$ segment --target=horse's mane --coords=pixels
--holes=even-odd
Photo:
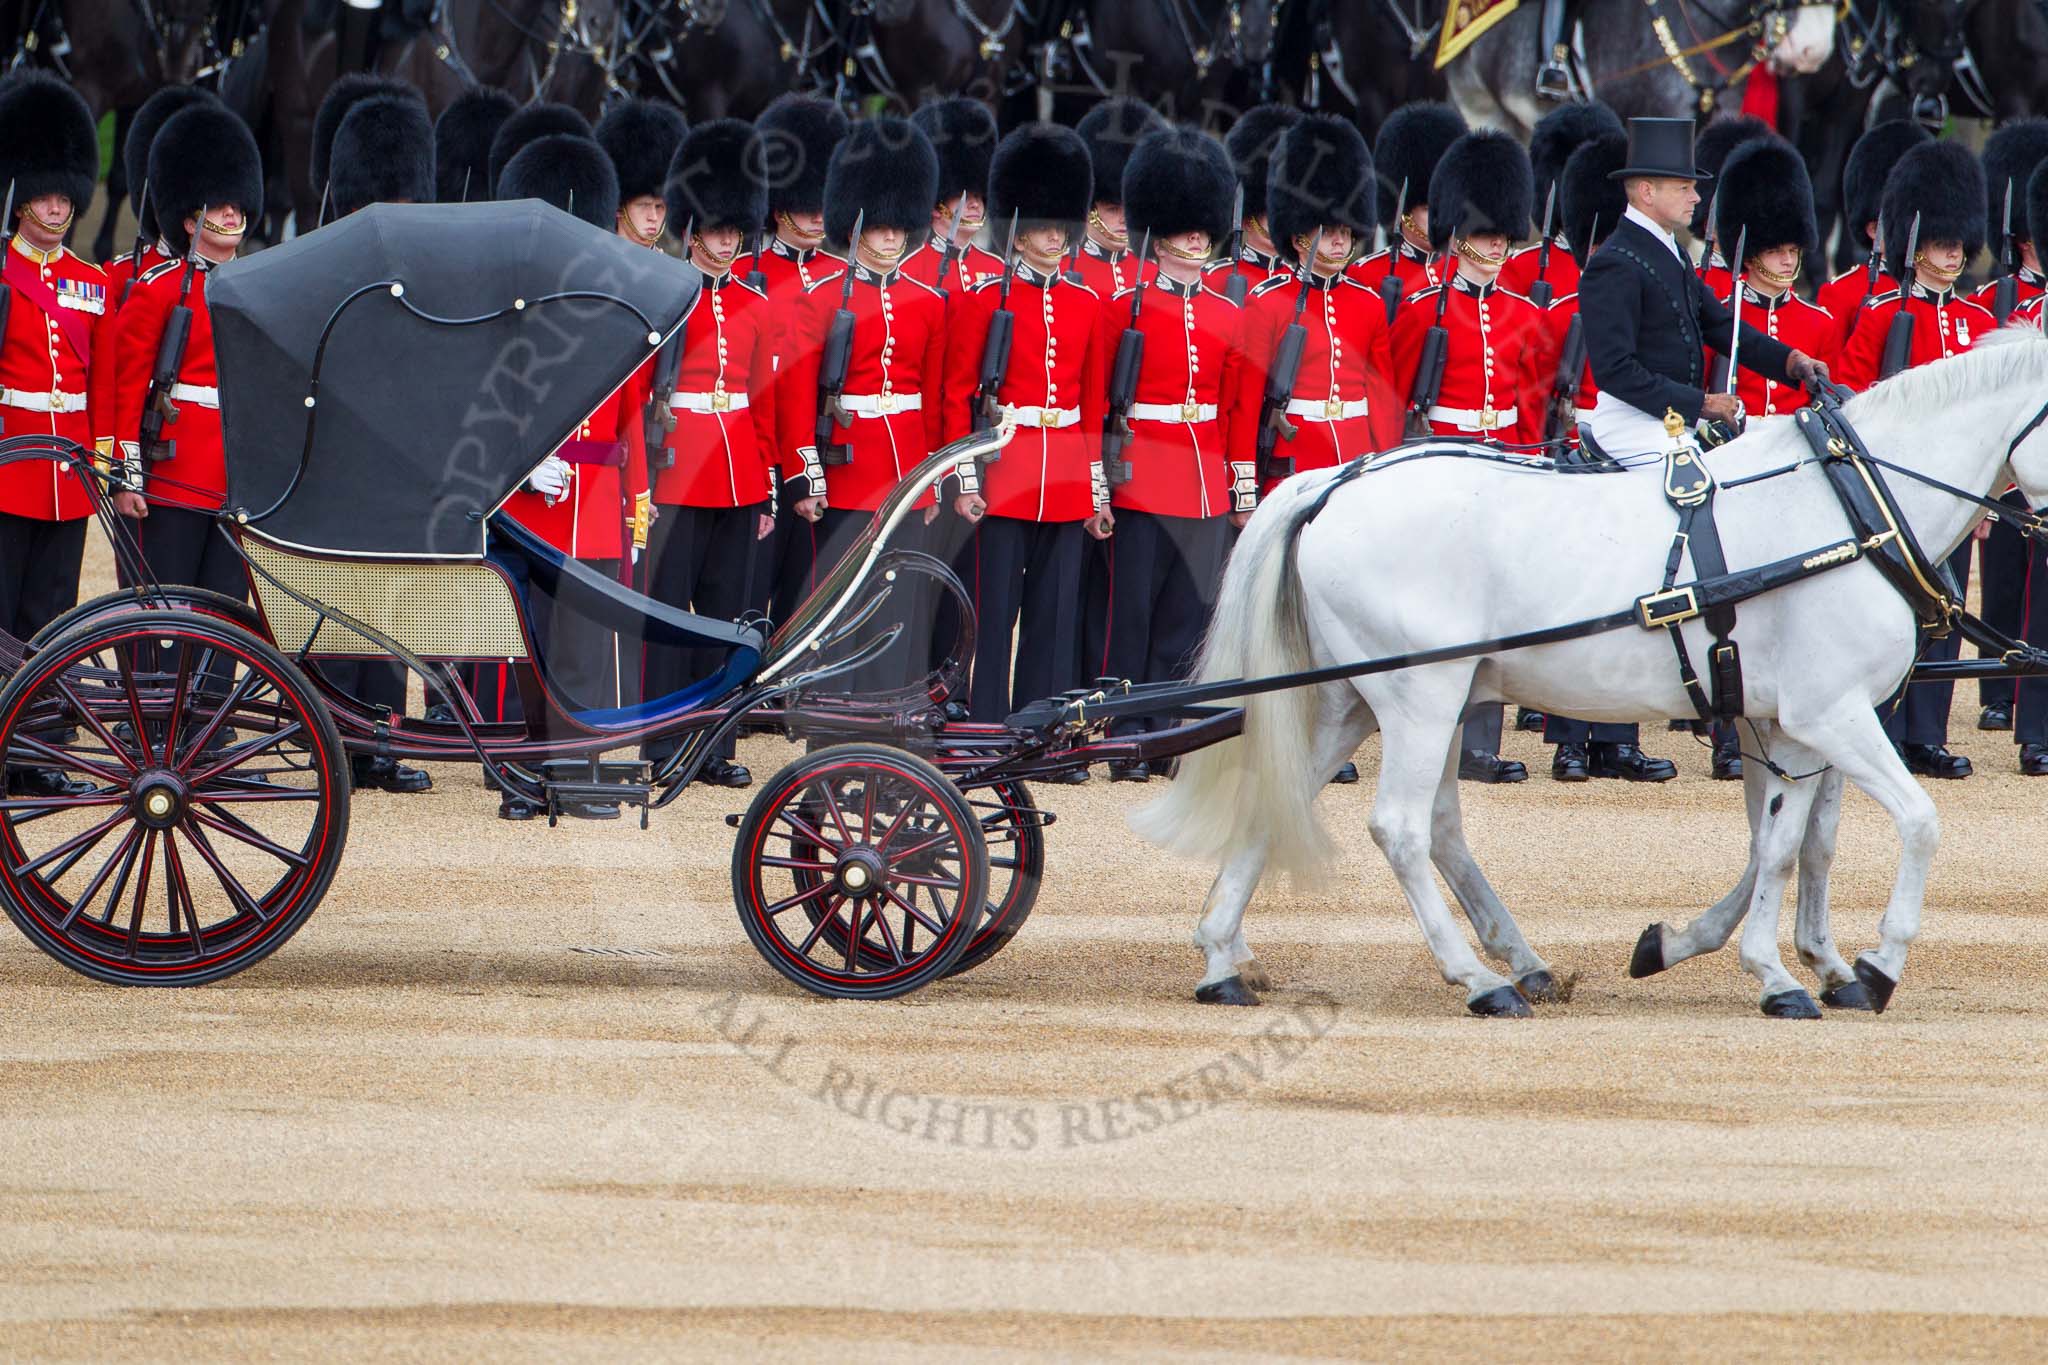
[[[2023,323],[2004,326],[1977,340],[1973,348],[1962,354],[1906,370],[1852,398],[1845,408],[1851,422],[1877,421],[1945,411],[1991,392],[2013,387],[2048,398],[2048,338],[2039,327]]]

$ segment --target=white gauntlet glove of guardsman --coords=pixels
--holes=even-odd
[[[527,477],[526,488],[543,495],[550,503],[560,500],[568,491],[571,475],[571,466],[558,456],[550,455]]]

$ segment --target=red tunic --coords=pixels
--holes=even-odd
[[[849,446],[849,462],[828,466],[816,464],[815,429],[819,405],[818,379],[822,348],[842,294],[838,279],[820,280],[791,308],[777,383],[777,434],[786,478],[801,468],[809,474],[808,496],[825,495],[831,508],[873,511],[942,440],[940,394],[944,368],[946,300],[936,290],[894,270],[882,275],[856,264],[849,305],[856,318],[843,402],[852,416],[849,424],[834,427],[833,440]],[[927,505],[932,495],[927,489],[917,505]]]
[[[640,367],[554,453],[571,462],[569,491],[551,506],[542,494],[522,487],[506,501],[503,511],[570,557],[585,560],[615,560],[625,558],[631,501],[646,485],[643,438],[639,429],[647,398],[645,387],[646,366]]]
[[[1954,290],[1930,291],[1915,282],[1910,299],[1903,301],[1897,291],[1877,295],[1867,305],[1832,370],[1837,382],[1859,391],[1878,380],[1891,319],[1902,306],[1909,308],[1915,320],[1908,364],[1912,366],[1962,353],[1996,327],[1991,312],[1955,294]]]
[[[1242,275],[1246,280],[1245,297],[1273,278],[1292,278],[1294,273],[1288,262],[1279,255],[1266,255],[1245,244],[1241,246],[1236,261],[1220,261],[1205,270],[1205,284],[1228,297],[1228,282],[1233,275]]]
[[[1579,315],[1579,294],[1574,292],[1556,299],[1544,318],[1547,393],[1555,396],[1556,370],[1561,361],[1571,323]],[[1577,422],[1588,420],[1600,396],[1589,360],[1584,362],[1578,384],[1572,395],[1575,421],[1567,422],[1562,435],[1575,447],[1578,443]]]
[[[1869,274],[1866,266],[1856,266],[1839,274],[1819,289],[1816,294],[1816,303],[1829,313],[1834,323],[1834,330],[1826,357],[1838,356],[1847,341],[1850,329],[1856,325],[1859,306],[1868,295]],[[1893,285],[1888,277],[1880,275],[1880,291]]]
[[[655,503],[704,507],[746,506],[766,501],[775,452],[773,444],[774,338],[769,327],[770,301],[730,272],[705,282],[684,324],[682,357],[670,406],[676,422],[664,445],[673,455],[672,463],[656,475],[653,493]]]
[[[1832,363],[1834,354],[1829,349],[1836,330],[1834,319],[1825,308],[1802,299],[1789,289],[1770,300],[1745,284],[1741,321],[1811,357]],[[1736,377],[1736,391],[1750,417],[1769,416],[1792,412],[1810,401],[1802,387],[1783,384],[1742,366]],[[1732,290],[1721,300],[1732,307]]]
[[[1502,287],[1525,296],[1532,296],[1532,287],[1539,277],[1541,261],[1541,242],[1513,252],[1501,270],[1498,281]],[[1553,306],[1556,300],[1577,290],[1581,268],[1561,235],[1553,241],[1547,268],[1541,275],[1551,283]]]
[[[943,240],[934,236],[900,263],[899,274],[934,288],[943,287],[948,295],[965,292],[982,278],[1001,274],[1004,266],[1000,257],[964,241],[959,245],[947,279],[942,284],[940,280]]]
[[[1113,507],[1181,518],[1213,517],[1249,508],[1255,498],[1256,409],[1243,410],[1241,309],[1202,283],[1182,284],[1163,274],[1142,289],[1138,328],[1147,339],[1130,420],[1132,434],[1124,453],[1133,470],[1131,480],[1111,489]],[[1101,311],[1097,345],[1111,358],[1131,314],[1129,292]]]
[[[1007,306],[1014,319],[1009,363],[997,398],[1019,418],[1015,436],[996,461],[979,472],[979,490],[991,515],[1041,522],[1083,521],[1099,510],[1098,491],[1101,487],[1100,438],[1106,404],[1108,361],[1102,347],[1101,315],[1106,309],[1092,289],[1019,264]],[[986,334],[1000,298],[1000,280],[987,280],[952,302],[945,369],[942,440],[950,442],[970,433]]]
[[[139,268],[134,253],[120,255],[103,265],[108,281],[106,309],[96,323],[93,338],[93,354],[88,384],[91,410],[110,415],[115,411],[118,340],[118,311],[139,276],[172,257],[161,242],[144,247]]]
[[[1697,269],[1697,273],[1713,297],[1725,301],[1732,295],[1733,275],[1731,270],[1722,263],[1716,253]]]
[[[765,323],[773,355],[779,363],[781,338],[789,311],[813,282],[836,275],[844,261],[818,249],[802,250],[772,237],[759,254],[759,266],[770,307]],[[778,406],[773,400],[774,389],[771,383],[768,402],[761,411],[754,414],[755,425],[765,431],[772,450],[779,452],[787,446],[778,438]],[[756,267],[753,254],[738,257],[730,270],[733,275],[744,280]],[[809,437],[786,444],[792,446],[806,443]],[[793,477],[798,471],[792,469],[786,477]]]
[[[1548,349],[1542,314],[1528,299],[1492,284],[1479,286],[1459,276],[1451,287],[1442,318],[1449,337],[1442,386],[1428,414],[1431,430],[1439,435],[1514,443],[1541,441],[1543,433],[1543,409],[1553,376],[1543,373]],[[1396,320],[1391,343],[1397,385],[1403,395],[1411,394],[1426,336],[1436,321],[1439,288],[1430,288],[1406,302]]]
[[[2022,267],[2016,276],[2015,303],[2012,318],[2017,319],[2029,312],[2032,304],[2043,297],[2044,289],[2048,289],[2048,278],[2039,273]],[[1993,311],[1999,280],[1994,278],[1968,296],[1970,301],[1989,311]]]
[[[91,408],[89,375],[94,356],[94,343],[108,298],[104,272],[60,246],[46,256],[16,237],[4,261],[4,275],[13,293],[4,338],[0,338],[0,427],[8,437],[39,434],[63,437],[93,450],[112,430],[105,410]],[[0,467],[0,512],[41,520],[68,521],[88,514],[91,504],[78,473],[66,470],[54,461],[34,460]]]
[[[171,456],[140,468],[151,499],[206,511],[220,508],[225,501],[225,471],[216,364],[206,289],[211,267],[202,260],[194,270],[184,302],[193,315],[184,357],[171,398],[178,415],[164,425],[162,435]],[[115,382],[115,433],[121,457],[134,469],[139,459],[141,423],[163,332],[184,288],[185,262],[168,259],[138,278],[119,313]]]
[[[1416,293],[1442,282],[1442,266],[1437,256],[1421,250],[1402,238],[1394,249],[1376,252],[1354,263],[1346,272],[1359,283],[1377,289],[1381,280],[1391,272],[1402,281],[1402,299],[1412,298]]]
[[[1101,246],[1092,239],[1085,237],[1074,266],[1080,274],[1083,282],[1103,300],[1109,300],[1139,282],[1150,282],[1157,274],[1156,262],[1139,263],[1130,249],[1113,252]]]
[[[1304,348],[1288,414],[1297,434],[1275,445],[1275,455],[1292,460],[1295,472],[1335,466],[1363,453],[1378,452],[1400,442],[1402,406],[1391,379],[1394,369],[1383,300],[1377,292],[1341,274],[1312,276],[1300,319],[1305,328]],[[1239,381],[1248,389],[1239,407],[1257,418],[1263,407],[1267,373],[1286,330],[1294,323],[1302,286],[1299,276],[1276,277],[1255,290],[1245,309],[1245,364]]]

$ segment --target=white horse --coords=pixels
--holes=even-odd
[[[1459,718],[1472,703],[1510,701],[1587,720],[1629,722],[1691,713],[1667,631],[1628,627],[1574,640],[1447,661],[1248,697],[1243,737],[1184,757],[1171,793],[1132,816],[1139,833],[1176,850],[1222,862],[1195,936],[1208,961],[1197,999],[1253,1005],[1263,974],[1242,939],[1242,912],[1266,870],[1313,871],[1330,849],[1312,804],[1330,776],[1375,729],[1383,735],[1381,773],[1369,823],[1447,980],[1462,986],[1474,1014],[1522,1016],[1557,985],[1475,862],[1462,834],[1456,771]],[[1447,647],[1605,615],[1660,587],[1675,525],[1655,471],[1566,476],[1467,458],[1421,458],[1371,468],[1311,510],[1337,474],[1322,470],[1290,478],[1262,504],[1234,550],[1197,672],[1201,681],[1228,681]],[[1635,975],[1720,946],[1745,915],[1741,963],[1759,981],[1765,1013],[1810,1018],[1819,1012],[1781,962],[1776,938],[1784,884],[1799,867],[1797,949],[1838,1003],[1854,1006],[1858,981],[1885,1007],[1919,928],[1928,868],[1939,837],[1934,807],[1889,742],[1873,709],[1901,684],[1918,644],[1913,611],[1872,564],[1859,559],[1741,603],[1734,637],[1742,651],[1744,712],[1782,777],[1755,760],[1744,765],[1753,837],[1750,865],[1734,892],[1682,931],[1653,924],[1636,947]],[[2034,507],[2048,500],[2048,423],[2026,428],[2048,401],[2048,340],[2030,327],[1985,337],[1971,353],[1913,370],[1851,400],[1845,410],[1874,455],[1977,494],[2014,480]],[[1903,852],[1876,949],[1845,965],[1827,929],[1826,877],[1845,774],[1895,820]],[[1717,519],[1730,568],[1760,565],[1841,543],[1848,523],[1820,468],[1810,465],[1717,494]],[[1906,524],[1936,563],[1955,549],[1983,509],[1896,473],[1888,481]],[[1722,484],[1809,457],[1790,418],[1766,421],[1707,459]],[[1456,895],[1484,948],[1510,975],[1486,967],[1458,932],[1431,874],[1432,862]],[[1690,656],[1703,667],[1710,638],[1697,618],[1683,627]]]

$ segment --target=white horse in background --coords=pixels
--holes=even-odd
[[[1178,851],[1221,861],[1195,937],[1208,962],[1198,1000],[1253,1005],[1264,975],[1243,940],[1242,913],[1265,871],[1313,872],[1331,851],[1313,804],[1326,781],[1374,730],[1383,734],[1380,775],[1369,824],[1447,981],[1462,986],[1473,1014],[1521,1016],[1558,987],[1473,858],[1463,836],[1456,779],[1460,717],[1474,703],[1510,702],[1594,721],[1631,722],[1692,714],[1667,631],[1629,627],[1573,640],[1446,661],[1246,697],[1243,736],[1184,757],[1171,793],[1131,817],[1140,834]],[[1263,502],[1234,549],[1196,675],[1202,683],[1252,678],[1482,641],[1612,613],[1660,587],[1676,524],[1655,470],[1565,476],[1484,459],[1393,459],[1334,490],[1319,515],[1312,506],[1339,474],[1321,470],[1292,477]],[[1913,610],[1871,563],[1859,559],[1740,603],[1734,637],[1742,652],[1744,725],[1780,771],[1745,763],[1745,792],[1754,831],[1749,867],[1733,893],[1682,931],[1654,924],[1637,944],[1634,975],[1719,947],[1746,914],[1740,960],[1759,983],[1766,1014],[1814,1018],[1819,1010],[1781,962],[1776,936],[1784,886],[1799,866],[1797,949],[1836,1004],[1886,1006],[1917,931],[1938,828],[1933,804],[1892,747],[1874,711],[1904,680],[1919,641]],[[2032,507],[2048,502],[2048,423],[2026,428],[2048,402],[2048,341],[2034,328],[2006,328],[1963,355],[1909,371],[1849,401],[1844,409],[1873,455],[1979,495],[2016,481]],[[1728,482],[1811,458],[1790,418],[1769,420],[1706,458],[1723,487],[1714,506],[1728,565],[1737,571],[1840,544],[1849,523],[1816,464],[1734,488]],[[1849,967],[1835,950],[1827,922],[1826,881],[1845,775],[1881,805],[1898,828],[1903,852],[1876,946]],[[1896,473],[1887,479],[1906,524],[1935,564],[1961,543],[1984,509]],[[1432,862],[1454,893],[1498,972],[1482,963],[1457,928],[1431,874]],[[1682,627],[1691,657],[1703,666],[1710,637],[1699,618]]]

